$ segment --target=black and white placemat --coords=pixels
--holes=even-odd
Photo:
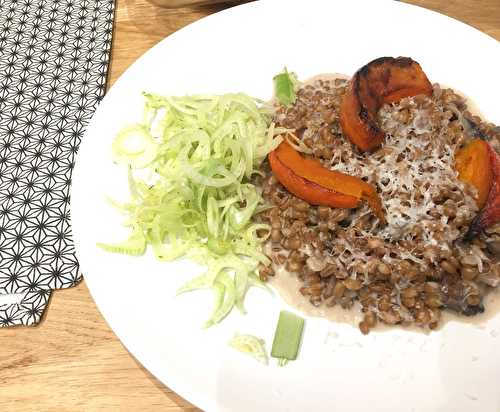
[[[71,236],[69,199],[69,190],[76,152],[84,131],[104,92],[111,44],[115,0],[0,0],[0,326],[31,325],[39,321],[48,303],[52,290],[70,287],[78,283],[81,278]]]

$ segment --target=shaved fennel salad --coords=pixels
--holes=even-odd
[[[272,108],[261,101],[240,93],[215,96],[197,96],[173,97],[144,93],[145,107],[142,122],[124,128],[115,138],[112,147],[115,162],[127,165],[130,195],[129,202],[114,205],[125,215],[125,224],[132,231],[128,240],[118,244],[98,244],[103,250],[132,255],[143,255],[149,245],[158,260],[169,261],[182,257],[189,258],[206,266],[208,271],[180,287],[178,294],[203,288],[211,288],[216,296],[212,314],[204,326],[208,327],[222,321],[235,307],[244,313],[244,299],[249,286],[265,287],[258,277],[257,270],[259,264],[268,265],[270,259],[261,252],[262,244],[270,234],[270,225],[253,223],[251,217],[267,208],[259,188],[251,183],[251,179],[268,154],[280,144],[283,131],[276,128],[272,122]]]

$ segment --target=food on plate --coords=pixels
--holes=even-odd
[[[265,344],[264,340],[258,338],[252,335],[244,335],[236,334],[229,342],[229,346],[243,353],[247,354],[251,356],[258,361],[266,365],[268,364],[268,357],[265,350]]]
[[[344,135],[362,151],[371,151],[380,146],[385,137],[385,132],[381,129],[377,120],[377,114],[382,105],[399,101],[403,98],[419,95],[431,96],[432,92],[432,86],[418,63],[409,58],[403,57],[394,58],[390,57],[382,57],[369,63],[358,70],[350,81],[341,102],[339,113],[340,121]]]
[[[197,96],[175,97],[145,94],[146,103],[143,120],[138,124],[127,127],[116,136],[112,148],[115,161],[128,167],[129,175],[130,199],[122,204],[113,202],[125,215],[125,225],[131,228],[131,236],[127,241],[116,244],[98,244],[104,250],[132,255],[142,255],[149,244],[157,259],[167,261],[182,257],[190,258],[206,266],[207,272],[188,282],[179,289],[179,293],[205,288],[214,290],[215,303],[212,314],[204,326],[208,327],[219,322],[235,307],[244,312],[244,299],[249,286],[263,286],[256,273],[259,264],[267,265],[270,261],[262,252],[262,245],[270,231],[269,225],[252,222],[252,216],[268,207],[263,200],[260,189],[250,181],[270,151],[280,143],[279,129],[274,129],[269,109],[259,101],[243,94],[228,94],[220,96]]]
[[[295,73],[289,73],[286,68],[284,70],[273,78],[274,86],[274,93],[275,97],[282,105],[287,106],[294,103],[296,98],[296,91],[298,87],[298,82],[297,77]]]
[[[383,57],[364,65],[350,80],[338,75],[322,75],[304,83],[286,69],[274,77],[275,98],[269,104],[243,94],[174,97],[145,94],[146,108],[143,121],[118,133],[112,148],[115,161],[128,166],[131,199],[115,204],[125,215],[132,234],[126,242],[99,245],[107,251],[138,255],[145,254],[148,244],[158,259],[167,260],[186,257],[204,264],[208,271],[184,284],[178,294],[207,287],[214,292],[215,305],[206,327],[222,321],[236,306],[244,314],[244,298],[250,285],[266,288],[265,281],[278,277],[297,278],[301,284],[295,294],[308,300],[312,307],[339,308],[363,314],[358,327],[366,334],[379,323],[436,329],[445,310],[469,316],[484,312],[484,297],[500,284],[500,129],[470,113],[466,99],[451,89],[431,84],[421,66],[409,57]],[[290,314],[281,315],[271,356],[293,360],[300,342],[302,323]],[[255,344],[246,337],[235,340],[237,345]]]
[[[263,280],[286,276],[300,279],[300,289],[297,293],[316,307],[339,307],[363,313],[358,327],[367,334],[377,323],[411,325],[434,329],[439,325],[443,309],[470,316],[484,311],[483,298],[500,283],[500,243],[498,167],[499,129],[469,113],[467,101],[453,90],[431,84],[419,64],[408,58],[381,58],[367,64],[349,80],[339,76],[320,76],[298,86],[294,103],[286,106],[277,102],[274,123],[286,130],[283,143],[269,155],[269,166],[264,177],[258,177],[265,198],[273,207],[259,214],[257,222],[271,225],[271,234],[265,250],[273,263],[260,271]],[[379,198],[382,214],[360,195],[357,202],[335,203],[334,194],[354,195],[344,190],[341,176],[349,176],[375,190],[372,199]],[[338,175],[339,184],[328,186],[326,182],[330,172]]]
[[[288,361],[297,359],[298,354],[302,338],[304,323],[304,319],[297,315],[288,311],[281,311],[279,317],[273,341],[271,352],[271,356],[278,359],[278,364],[283,367]]]
[[[458,173],[458,179],[474,186],[477,191],[477,195],[476,202],[479,209],[483,208],[487,200],[491,187],[493,175],[493,171],[490,162],[490,146],[485,140],[479,139],[475,139],[456,152],[455,159],[455,168]]]
[[[372,210],[379,219],[384,220],[380,199],[374,187],[361,179],[344,173],[330,170],[322,166],[319,161],[303,157],[284,140],[274,151],[269,154],[269,162],[274,175],[287,190],[312,205],[319,205],[343,208],[357,208],[362,200],[366,201]]]
[[[482,209],[472,222],[466,235],[465,238],[470,240],[489,227],[500,222],[500,161],[498,153],[492,148],[490,144],[486,143],[486,147],[488,156],[484,162],[479,161],[474,167],[477,169],[483,168],[491,172],[482,172],[488,176],[482,179],[474,180],[472,183],[478,191],[478,204]],[[491,178],[489,191],[484,188],[488,185],[483,181]],[[477,170],[472,174],[475,176],[481,173]],[[484,197],[487,197],[484,204],[479,202],[484,201]]]
[[[284,366],[291,360],[296,360],[297,358],[302,338],[305,319],[295,314],[287,311],[281,311],[279,315],[278,321],[275,332],[271,352],[271,357],[278,359],[278,366]],[[229,342],[229,346],[241,352],[249,355],[258,361],[264,364],[268,365],[268,358],[265,349],[265,341],[255,336],[246,334],[246,335],[236,334]]]

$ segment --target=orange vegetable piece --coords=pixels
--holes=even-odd
[[[465,147],[459,150],[455,157],[455,167],[459,174],[458,178],[462,181],[473,185],[478,190],[478,197],[476,202],[480,210],[486,203],[492,182],[493,175],[493,171],[490,164],[490,146],[486,141],[479,139],[474,139]]]
[[[354,208],[358,206],[361,200],[366,200],[375,214],[381,221],[385,222],[381,201],[375,188],[361,179],[339,172],[330,170],[322,166],[320,162],[316,160],[304,158],[285,141],[269,154],[270,165],[276,177],[288,191],[311,204],[342,208]]]
[[[473,220],[465,237],[465,240],[470,240],[476,236],[486,228],[499,222],[500,222],[500,159],[498,155],[495,151],[489,144],[485,142],[487,146],[489,157],[489,162],[486,164],[478,164],[477,168],[490,168],[492,175],[491,185],[486,202],[484,206],[479,213]]]
[[[343,132],[349,139],[353,143],[362,151],[370,151],[375,149],[385,140],[385,134],[380,128],[377,121],[377,114],[380,108],[384,104],[398,101],[405,97],[415,96],[420,94],[431,95],[433,90],[432,85],[418,63],[409,58],[403,57],[394,58],[390,57],[383,57],[372,61],[357,71],[349,83],[346,93],[341,101],[340,112],[340,121]]]

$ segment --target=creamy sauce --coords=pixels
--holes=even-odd
[[[451,89],[458,95],[464,99],[466,103],[468,111],[474,115],[478,116],[484,119],[484,117],[481,112],[478,105],[476,104],[474,100],[462,92],[450,86],[440,83],[439,84],[442,90],[443,89]]]
[[[344,309],[339,305],[329,307],[324,304],[318,307],[311,304],[308,299],[299,292],[302,283],[295,274],[288,272],[282,267],[274,267],[275,271],[275,276],[269,278],[268,282],[270,285],[288,305],[300,311],[307,316],[325,318],[336,323],[344,323],[357,327],[359,323],[363,320],[363,315],[360,310],[361,306],[358,302],[349,310]],[[483,301],[485,309],[484,313],[469,317],[447,310],[441,312],[442,317],[438,328],[440,328],[449,321],[453,321],[477,325],[483,325],[488,320],[494,317],[500,312],[500,287],[491,290],[485,297]],[[425,333],[429,331],[412,324],[404,327],[406,329]],[[379,322],[376,327],[377,331],[392,329],[394,327]]]
[[[314,317],[322,317],[334,322],[356,325],[361,321],[363,317],[360,311],[360,306],[358,302],[349,310],[343,309],[339,304],[332,307],[328,307],[324,304],[318,307],[316,307],[309,302],[308,298],[302,295],[299,290],[303,285],[296,275],[287,271],[281,267],[279,268],[275,267],[275,276],[269,278],[268,282],[278,293],[283,300],[289,305],[299,310],[306,315]]]
[[[485,308],[485,312],[484,313],[469,317],[457,314],[458,313],[446,310],[442,312],[442,318],[441,325],[449,321],[454,321],[479,325],[486,323],[490,319],[496,316],[500,311],[500,287],[495,288],[491,288],[487,294],[483,299],[483,304]]]
[[[316,75],[315,75],[303,82],[303,84],[307,85],[308,84],[312,84],[316,81],[318,80],[322,80],[329,81],[337,79],[349,80],[350,78],[351,77],[344,74],[338,73],[321,73]]]
[[[288,305],[295,308],[308,316],[324,318],[336,323],[344,323],[357,327],[359,323],[363,320],[363,315],[360,310],[361,306],[358,301],[350,310],[343,309],[340,305],[329,307],[324,304],[318,307],[311,304],[308,298],[302,295],[299,290],[303,285],[296,275],[285,270],[284,267],[278,267],[274,265],[275,276],[269,278],[268,282]],[[469,317],[457,313],[452,311],[445,310],[441,312],[442,317],[438,327],[440,328],[449,321],[461,322],[481,326],[500,312],[500,287],[490,290],[488,294],[484,297],[483,303],[485,308],[485,312],[481,314]],[[332,73],[315,75],[303,83],[303,85],[313,84],[315,81],[320,80],[330,81],[338,78],[345,79],[349,79],[349,77],[342,74]],[[475,115],[482,117],[477,105],[467,96],[453,89],[459,95],[465,99],[467,104],[468,110]],[[430,332],[413,324],[408,326],[404,326],[405,329],[426,333]],[[376,327],[377,331],[389,330],[394,327],[379,322]],[[443,89],[451,87],[440,84]]]

